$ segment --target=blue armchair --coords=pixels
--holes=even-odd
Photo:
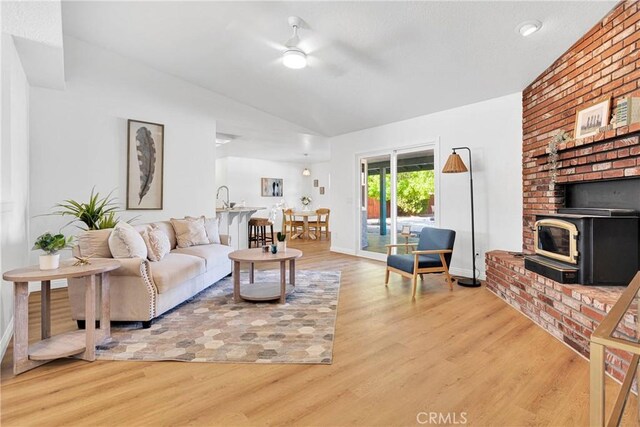
[[[412,279],[412,299],[415,299],[418,275],[423,279],[423,273],[445,273],[447,281],[451,290],[453,289],[453,282],[449,272],[449,267],[452,255],[456,232],[452,230],[429,227],[424,227],[421,232],[416,249],[416,244],[397,244],[387,245],[387,264],[385,280],[385,286],[389,285],[388,284],[390,272],[394,272],[408,278]],[[392,254],[392,248],[404,247],[413,249],[410,254],[408,253],[404,255],[396,254]]]

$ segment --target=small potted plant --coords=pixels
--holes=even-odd
[[[303,209],[304,211],[308,211],[309,209],[309,205],[311,204],[312,200],[309,196],[303,196],[301,199],[301,201],[303,205]]]
[[[277,241],[278,239],[277,245],[278,251],[284,252],[285,250],[286,252],[286,234],[282,233],[283,232],[278,232],[277,235]]]
[[[59,265],[60,254],[57,252],[63,249],[71,247],[73,237],[66,238],[63,234],[52,235],[52,234],[48,232],[41,235],[36,239],[33,250],[41,250],[45,252],[45,255],[40,255],[39,260],[40,270],[48,270],[57,269]]]

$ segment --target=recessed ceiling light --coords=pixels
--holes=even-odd
[[[216,146],[218,146],[226,144],[232,141],[237,138],[237,135],[228,134],[224,133],[216,133]]]
[[[517,30],[521,36],[526,37],[536,32],[542,28],[542,22],[535,20],[531,20],[533,21],[528,21],[524,22],[518,26]]]

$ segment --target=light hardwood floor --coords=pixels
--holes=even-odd
[[[327,242],[297,242],[290,245],[305,251],[298,269],[340,270],[342,274],[333,365],[275,365],[166,362],[128,362],[59,360],[13,378],[11,371],[11,348],[2,362],[1,421],[2,426],[107,425],[306,425],[329,426],[354,425],[415,425],[418,412],[456,413],[459,421],[463,411],[470,425],[588,425],[588,362],[482,287],[477,289],[455,286],[451,292],[442,277],[426,275],[415,302],[411,303],[411,282],[392,273],[389,289],[384,286],[384,264],[329,252]],[[64,288],[53,292],[53,333],[74,329]],[[39,333],[39,293],[33,293],[30,300],[31,337]],[[609,379],[607,393],[615,393],[620,387]]]

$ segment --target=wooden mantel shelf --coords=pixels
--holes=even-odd
[[[577,148],[590,145],[596,143],[605,142],[609,140],[614,141],[629,138],[634,138],[636,139],[640,137],[640,123],[635,123],[631,125],[605,131],[590,137],[573,140],[557,144],[557,149],[558,153]],[[550,154],[548,146],[545,146],[533,151],[531,157],[536,158],[546,156]]]

